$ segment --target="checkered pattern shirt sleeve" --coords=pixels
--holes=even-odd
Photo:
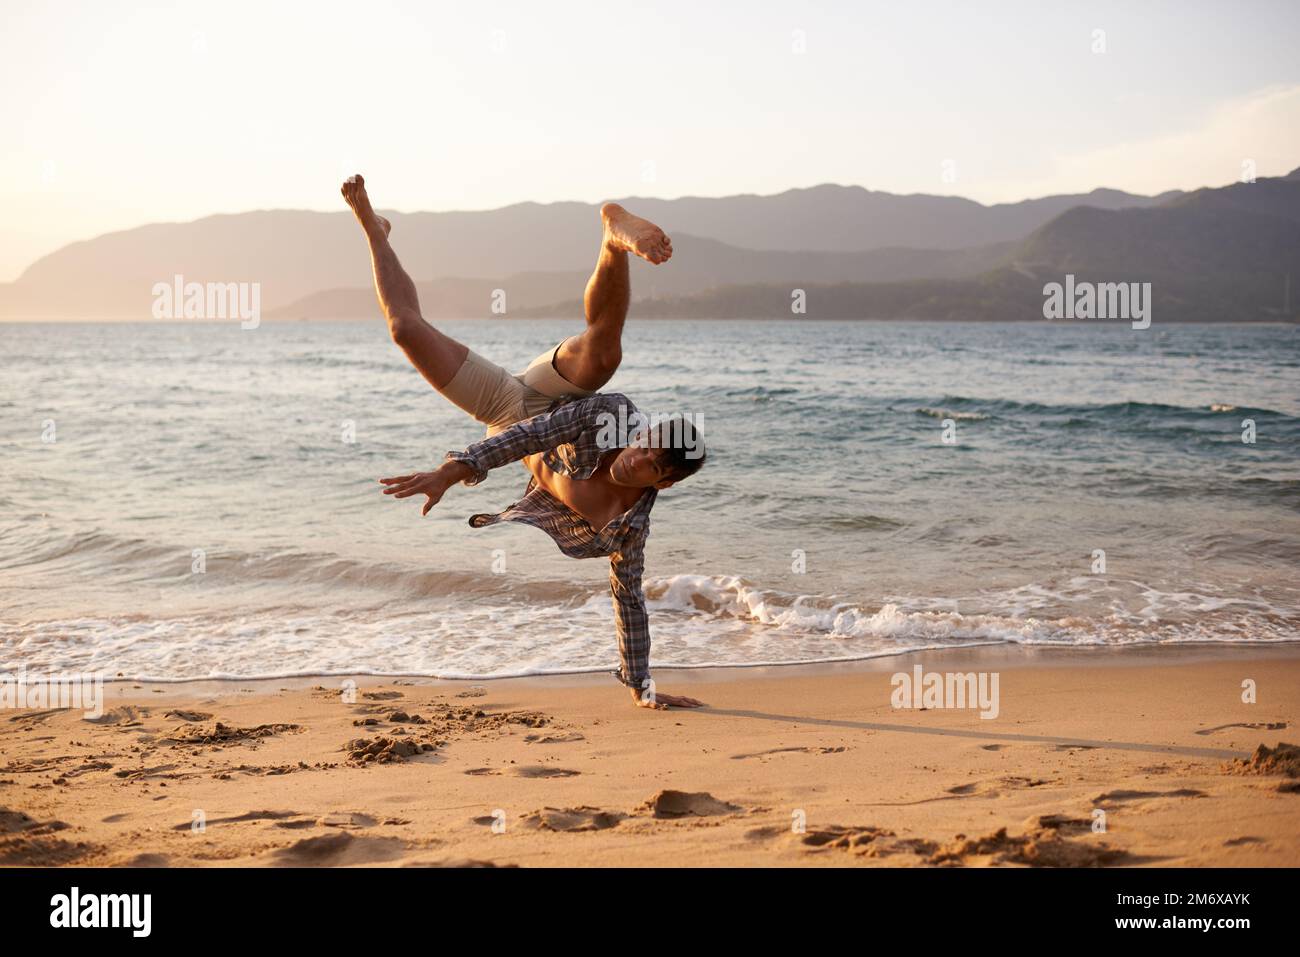
[[[610,582],[621,667],[614,675],[623,684],[639,691],[645,688],[650,675],[649,662],[651,642],[648,617],[642,585],[644,566],[644,547],[646,535],[643,531],[630,537],[622,549],[610,556]]]
[[[451,451],[446,454],[446,460],[462,462],[473,470],[473,475],[463,481],[465,485],[476,485],[484,480],[490,470],[518,461],[531,454],[550,451],[563,444],[576,443],[579,458],[594,458],[599,450],[596,445],[602,414],[616,414],[619,402],[630,405],[630,401],[620,394],[599,394],[569,403],[519,422],[495,435],[473,444],[461,452]]]

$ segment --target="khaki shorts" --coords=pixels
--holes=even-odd
[[[446,386],[440,390],[443,395],[487,427],[487,435],[491,436],[515,423],[546,411],[557,398],[580,398],[593,394],[593,390],[581,389],[564,378],[555,367],[554,358],[562,342],[532,361],[524,371],[514,375],[470,349],[464,363]]]

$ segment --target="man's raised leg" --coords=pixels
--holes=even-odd
[[[596,266],[586,288],[584,299],[587,326],[583,333],[569,338],[560,346],[555,359],[556,368],[565,379],[582,389],[594,391],[602,387],[613,375],[621,361],[621,336],[631,297],[628,254],[634,254],[656,265],[668,260],[672,254],[671,240],[657,225],[627,212],[618,204],[608,203],[601,208],[603,231],[601,248]]]
[[[362,227],[369,243],[377,295],[387,320],[391,336],[419,372],[437,389],[442,390],[459,371],[468,353],[467,347],[429,325],[421,315],[415,285],[400,263],[388,240],[391,224],[374,212],[365,189],[364,178],[359,174],[345,180],[341,191]]]

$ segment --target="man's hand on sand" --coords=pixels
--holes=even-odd
[[[707,706],[704,702],[685,696],[673,695],[660,692],[650,693],[633,688],[629,688],[636,706],[657,710],[665,710],[672,707],[683,708],[694,708]]]

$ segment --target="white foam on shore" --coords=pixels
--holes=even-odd
[[[227,617],[205,614],[170,618],[92,617],[0,625],[0,672],[97,672],[141,681],[221,680],[360,674],[475,679],[604,671],[618,666],[608,591],[598,590],[581,599],[552,602],[428,600],[417,610],[394,611],[390,604],[329,615],[312,608],[269,608]],[[736,576],[679,575],[646,582],[654,638],[653,663],[678,667],[731,667],[861,660],[905,653],[1001,644],[1099,648],[1151,644],[1265,644],[1300,640],[1300,614],[1255,600],[1159,590],[1138,582],[1079,578],[1051,587],[1035,585],[968,598],[889,597],[874,605],[762,589]]]

